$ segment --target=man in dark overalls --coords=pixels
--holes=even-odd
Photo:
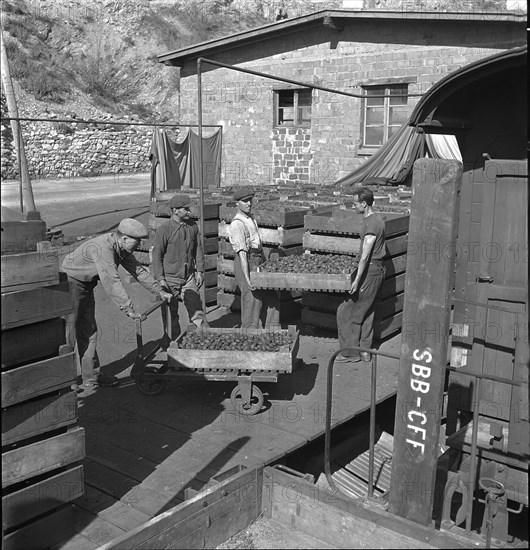
[[[258,290],[253,287],[250,280],[250,272],[255,271],[260,264],[264,262],[264,254],[257,224],[251,214],[253,198],[255,194],[252,189],[244,187],[235,191],[233,198],[237,205],[237,212],[230,225],[229,238],[235,253],[234,269],[235,277],[241,293],[241,314],[242,328],[260,328],[260,320],[262,308],[266,308],[265,329],[277,329],[281,327],[279,319],[279,301],[278,294],[274,291]]]
[[[189,321],[199,327],[205,328],[209,327],[203,307],[199,291],[204,282],[204,256],[202,242],[197,223],[190,216],[190,208],[192,201],[190,196],[178,194],[173,196],[169,202],[171,213],[171,219],[164,223],[157,229],[152,254],[152,271],[155,278],[163,288],[172,293],[174,299],[170,303],[171,327],[171,339],[176,340],[181,332],[179,321],[179,299],[184,303],[189,317]]]
[[[360,234],[361,244],[357,271],[350,290],[351,298],[340,304],[337,310],[337,324],[340,349],[356,347],[371,348],[373,337],[373,324],[375,311],[374,302],[385,275],[383,260],[386,254],[384,222],[380,215],[374,213],[373,208],[374,197],[371,189],[360,187],[353,196],[353,207],[355,211],[363,216]],[[337,355],[336,362],[357,362],[361,360],[370,361],[372,356],[368,353],[355,351]]]

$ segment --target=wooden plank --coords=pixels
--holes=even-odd
[[[264,516],[278,521],[290,529],[297,529],[312,536],[317,537],[336,548],[468,548],[469,543],[460,539],[455,536],[437,531],[429,527],[424,527],[391,514],[377,506],[368,506],[361,500],[355,500],[276,469],[267,467],[264,471],[263,498],[262,510]]]
[[[235,294],[224,292],[217,292],[217,305],[221,307],[234,309],[235,310],[241,310],[240,298],[241,299],[239,294]]]
[[[217,253],[218,251],[218,240],[217,236],[213,236],[209,237],[205,237],[203,240],[203,248],[204,254],[210,254]]]
[[[213,287],[204,289],[205,295],[205,302],[206,304],[210,304],[215,303],[217,299],[218,287],[216,286]]]
[[[459,190],[461,182],[462,166],[460,162],[429,159],[420,159],[414,163],[412,211],[409,230],[409,243],[421,244],[419,253],[407,255],[405,298],[403,309],[403,334],[397,397],[394,439],[394,458],[392,464],[392,482],[389,498],[389,512],[424,525],[430,524],[432,519],[436,467],[439,451],[439,437],[447,356],[452,285],[455,262],[455,249]],[[448,250],[443,254],[435,254],[436,250]]]
[[[7,254],[1,256],[1,271],[0,276],[2,293],[11,292],[44,286],[55,285],[59,283],[59,275],[58,254],[57,250],[48,250],[43,252],[29,252],[17,254]]]
[[[168,218],[172,215],[169,206],[169,201],[151,201],[149,210],[153,216],[169,219]],[[203,214],[205,220],[215,219],[219,220],[219,210],[221,203],[205,203],[203,206]],[[195,203],[192,203],[191,208],[191,216],[198,219],[200,216],[199,205]]]
[[[256,288],[273,289],[298,290],[327,291],[330,292],[344,292],[350,289],[354,275],[353,273],[333,274],[311,273],[302,273],[296,272],[284,273],[260,271],[258,267],[258,272],[250,271],[250,278],[251,282]]]
[[[242,471],[229,479],[199,493],[191,499],[155,517],[147,523],[101,546],[100,550],[123,550],[135,548],[151,549],[166,548],[184,548],[203,547],[214,548],[250,524],[261,512],[261,496],[262,472],[260,468]]]
[[[0,244],[2,254],[7,253],[12,254],[30,251],[37,251],[37,242],[43,242],[46,238],[46,225],[44,221],[40,220],[12,221],[7,221],[1,220],[1,235]]]
[[[303,239],[304,231],[303,227],[285,229],[281,227],[274,229],[272,228],[260,227],[258,231],[263,244],[272,244],[282,246],[287,246],[295,244],[301,244]],[[230,225],[222,221],[219,224],[218,237],[228,239],[228,229]]]
[[[84,456],[84,428],[74,428],[66,433],[2,453],[2,487],[6,487],[33,477],[62,467],[81,460]]]
[[[308,232],[310,231],[305,231],[303,238],[303,245],[306,249],[324,252],[332,254],[341,254],[356,255],[360,252],[361,238],[315,234]]]
[[[212,270],[214,271],[206,271],[204,274],[204,283],[205,287],[208,287],[217,286],[217,279],[218,275],[217,270]]]
[[[214,253],[210,254],[206,254],[205,257],[205,271],[207,271],[212,270],[217,268],[217,261],[218,255],[217,253]]]
[[[231,293],[235,293],[237,288],[239,288],[237,284],[236,280],[234,276],[225,275],[220,273],[218,276],[218,285],[219,289],[226,290]]]
[[[32,523],[4,536],[4,550],[41,550],[44,548],[48,548],[70,537],[74,533],[73,520],[73,509],[72,505],[68,505],[43,517]]]
[[[219,223],[217,219],[211,220],[204,220],[204,235],[206,236],[217,235],[218,223]],[[165,223],[168,222],[169,218],[151,217],[149,221],[149,228],[155,230],[155,231],[161,226]]]
[[[229,274],[234,275],[234,260],[225,258],[221,256],[218,256],[217,263],[217,271],[220,273]]]
[[[59,348],[65,344],[66,340],[65,320],[60,318],[56,318],[32,324],[20,326],[6,330],[2,330],[1,335],[1,355],[2,371],[6,368],[25,363],[32,362],[58,354]]]
[[[79,465],[56,475],[7,495],[2,498],[2,523],[4,529],[10,529],[80,497],[84,491],[83,467]]]
[[[2,445],[6,445],[32,437],[75,423],[77,418],[77,397],[75,392],[71,391],[63,394],[57,394],[19,404],[2,410]]]
[[[178,348],[179,342],[186,334],[185,332],[176,342],[172,342],[168,350],[168,365],[172,368],[188,370],[197,370],[207,368],[215,368],[223,370],[253,371],[268,370],[288,373],[292,372],[293,365],[296,359],[296,352],[298,348],[299,333],[296,333],[295,339],[290,346],[284,346],[278,351],[256,351],[183,349]],[[249,334],[262,335],[270,332],[288,334],[288,330],[269,331],[265,329],[217,329],[211,328],[206,331],[221,334]]]
[[[34,289],[8,293],[1,296],[1,331],[15,327],[38,322],[70,314],[72,311],[72,304],[68,281],[64,281],[59,284]]]
[[[75,382],[77,374],[75,355],[73,351],[65,354],[38,362],[9,370],[1,373],[2,386],[1,391],[1,407],[10,406],[25,400],[66,387]]]

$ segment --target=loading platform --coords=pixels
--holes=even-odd
[[[70,538],[54,548],[67,550],[96,548],[147,522],[156,516],[171,509],[202,488],[217,474],[239,466],[248,468],[271,465],[325,434],[326,375],[329,358],[338,348],[337,339],[302,335],[296,367],[291,374],[279,378],[278,383],[262,385],[268,399],[266,409],[254,416],[241,415],[232,406],[230,395],[233,384],[202,381],[187,384],[170,382],[163,393],[152,397],[141,395],[130,378],[124,377],[118,388],[101,388],[79,398],[79,425],[85,428],[86,456],[84,460],[85,494],[74,502],[76,519]],[[332,425],[336,428],[370,408],[370,363],[336,364],[334,371]],[[382,357],[378,360],[377,403],[396,395],[398,361]],[[213,326],[227,326],[240,320],[220,308],[209,315]],[[398,335],[381,344],[381,351],[398,354],[402,337]],[[122,362],[131,358],[132,352]]]

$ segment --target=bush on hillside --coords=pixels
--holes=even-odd
[[[87,41],[89,45],[83,53],[72,58],[71,67],[72,77],[76,79],[84,92],[99,99],[118,103],[134,99],[140,91],[140,79],[141,61],[135,54],[130,52],[119,36],[115,35],[104,34],[100,31],[94,30]]]

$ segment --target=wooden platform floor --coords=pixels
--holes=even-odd
[[[293,373],[280,376],[277,383],[259,384],[269,401],[268,408],[256,416],[241,416],[234,411],[229,398],[235,383],[200,381],[186,384],[171,381],[160,396],[148,397],[141,395],[128,375],[136,352],[133,324],[123,316],[98,287],[96,297],[101,333],[98,349],[104,372],[118,375],[122,382],[118,388],[97,388],[79,396],[79,424],[85,428],[86,441],[85,478],[85,495],[75,502],[75,536],[54,548],[82,550],[95,548],[183,501],[186,488],[200,489],[215,475],[239,464],[248,466],[271,464],[323,434],[325,417],[326,373],[329,357],[338,347],[336,339],[301,336],[298,365]],[[369,408],[370,364],[362,362],[353,364],[337,364],[334,373],[333,408],[333,426],[339,425]],[[382,358],[378,362],[377,401],[382,401],[396,393],[398,361]],[[144,341],[152,346],[161,333],[160,315],[158,311],[144,323]],[[215,309],[208,314],[212,326],[234,326],[240,318],[221,309]],[[146,307],[150,304],[148,292],[134,283],[130,288],[133,299]],[[399,354],[400,335],[382,344],[381,350]]]

